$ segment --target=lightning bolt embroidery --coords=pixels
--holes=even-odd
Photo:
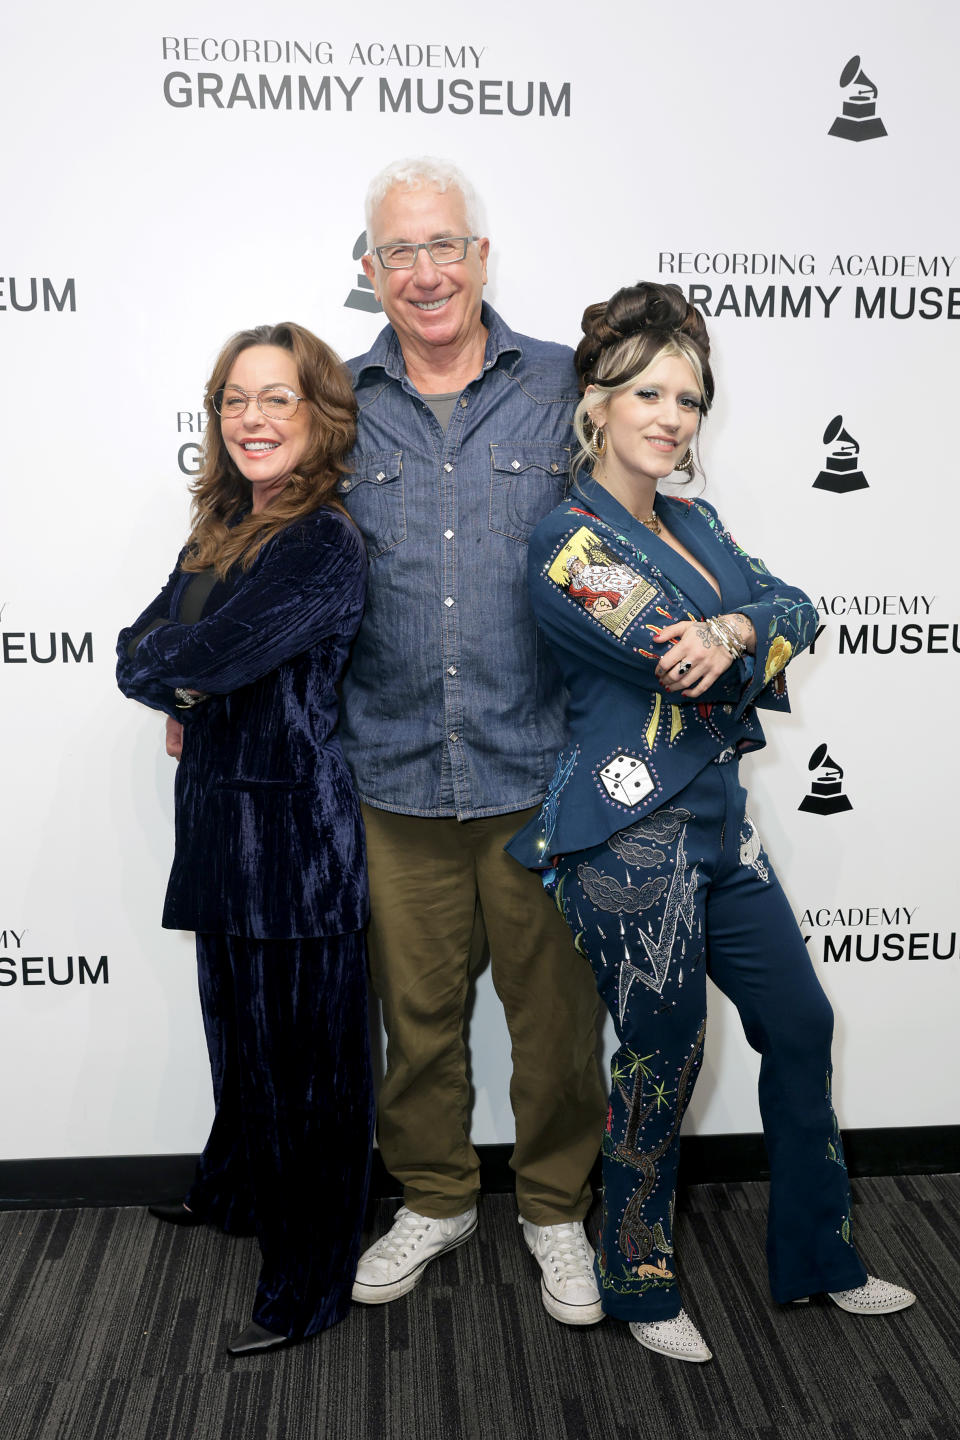
[[[686,886],[683,880],[686,863],[685,842],[686,824],[678,837],[675,866],[664,910],[659,939],[655,942],[643,931],[639,931],[639,938],[643,945],[653,974],[626,960],[621,966],[619,977],[619,1010],[622,1023],[631,988],[636,978],[661,995],[666,980],[679,922],[683,920],[688,931],[692,935],[698,868],[694,866]]]

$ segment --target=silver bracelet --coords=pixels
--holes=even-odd
[[[735,661],[739,661],[746,652],[746,646],[733,629],[718,616],[710,618],[706,622],[714,638],[730,656]]]
[[[718,617],[718,622],[728,633],[737,649],[738,653],[737,658],[740,659],[746,654],[748,649],[746,641],[742,637],[738,629],[722,618]]]
[[[174,692],[176,703],[176,708],[184,709],[192,708],[201,701],[208,697],[201,693],[192,694],[189,689],[182,687],[177,687]]]

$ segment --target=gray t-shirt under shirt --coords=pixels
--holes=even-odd
[[[445,432],[460,392],[455,392],[429,395],[423,393],[420,398],[428,405]]]

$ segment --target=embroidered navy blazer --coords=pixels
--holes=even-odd
[[[761,561],[747,555],[720,524],[715,509],[703,500],[688,501],[657,495],[654,507],[675,537],[716,577],[721,597],[697,569],[637,520],[596,482],[586,476],[577,482],[570,497],[540,522],[530,538],[528,572],[533,610],[561,668],[568,691],[568,737],[540,812],[506,847],[528,868],[547,869],[555,856],[598,844],[666,802],[724,749],[752,750],[766,743],[755,707],[789,709],[783,670],[790,657],[811,643],[816,629],[816,610],[806,595],[771,575]],[[657,640],[657,630],[677,621],[735,612],[749,616],[757,633],[756,654],[736,663],[697,701],[666,692],[655,677],[656,664],[670,646]]]
[[[322,508],[286,528],[265,545],[247,572],[232,572],[228,583],[215,585],[196,624],[180,623],[180,605],[193,576],[175,568],[160,594],[118,639],[117,681],[123,693],[184,722],[182,757],[176,772],[176,844],[163,915],[163,926],[263,938],[301,938],[353,932],[365,925],[368,905],[363,832],[355,789],[334,731],[338,709],[337,685],[364,607],[367,561],[360,533],[344,515]],[[197,689],[209,697],[186,711],[176,708],[175,687]]]

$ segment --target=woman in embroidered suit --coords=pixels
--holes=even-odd
[[[269,1350],[316,1333],[343,1318],[349,1305],[367,1189],[372,1120],[363,929],[368,915],[364,847],[357,797],[336,737],[337,685],[364,608],[366,560],[362,539],[334,497],[354,440],[356,411],[349,375],[326,345],[301,327],[285,324],[240,332],[224,346],[207,387],[204,468],[194,487],[194,527],[167,585],[118,640],[118,683],[125,694],[167,714],[168,752],[178,755],[175,853],[162,924],[196,931],[200,994],[217,1105],[212,1130],[184,1205],[150,1207],[157,1217],[179,1224],[214,1223],[230,1233],[257,1233],[263,1261],[250,1325],[227,1345],[233,1355]]]
[[[656,485],[676,468],[693,471],[692,446],[715,393],[705,324],[677,287],[641,283],[587,309],[576,359],[583,397],[574,420],[581,446],[572,493],[535,530],[529,546],[529,579],[536,618],[561,666],[568,691],[569,738],[539,816],[507,847],[520,862],[543,871],[614,1019],[618,1037],[604,1145],[604,1210],[596,1264],[604,1310],[628,1322],[639,1343],[674,1358],[706,1362],[712,1355],[682,1305],[673,1253],[672,1228],[679,1129],[700,1068],[706,1017],[706,975],[737,1005],[748,1040],[761,1055],[759,1095],[772,1179],[767,1250],[772,1295],[781,1304],[825,1291],[845,1310],[874,1314],[906,1307],[912,1294],[868,1275],[851,1241],[849,1188],[831,1096],[832,1011],[812,968],[798,927],[745,808],[739,756],[764,744],[757,708],[787,709],[784,665],[814,638],[817,612],[803,592],[785,584],[738,546],[708,503],[661,496]]]

